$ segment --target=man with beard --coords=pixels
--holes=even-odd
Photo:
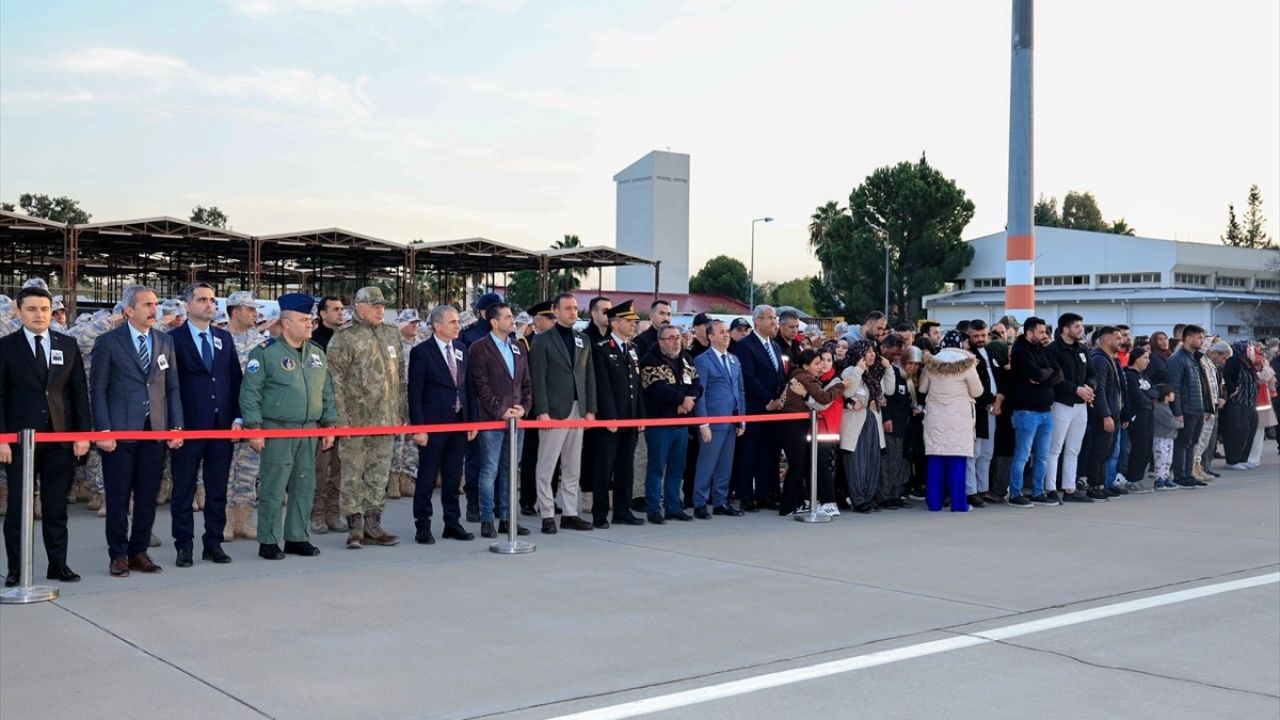
[[[1094,401],[1095,380],[1093,367],[1088,361],[1088,349],[1083,342],[1085,331],[1082,317],[1073,313],[1064,313],[1059,317],[1057,336],[1044,353],[1062,374],[1061,380],[1053,388],[1054,398],[1052,407],[1053,419],[1052,435],[1048,459],[1048,475],[1046,481],[1046,496],[1053,492],[1053,478],[1057,471],[1059,458],[1062,458],[1061,484],[1064,502],[1090,502],[1093,497],[1086,492],[1077,492],[1077,480],[1081,475],[1078,468],[1080,452],[1088,426],[1088,404]]]

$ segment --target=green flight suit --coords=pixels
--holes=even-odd
[[[286,341],[272,339],[252,350],[245,368],[240,397],[241,414],[247,429],[281,429],[329,427],[337,424],[336,403],[325,352],[318,344],[308,341],[300,350],[289,346]],[[314,499],[317,437],[297,439],[267,439],[261,455],[258,495],[258,540],[260,544],[279,544],[281,537],[288,542],[308,541],[309,519]],[[290,500],[282,527],[280,511],[287,491]]]

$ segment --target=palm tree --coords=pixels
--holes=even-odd
[[[812,251],[821,263],[821,281],[825,284],[829,284],[829,273],[826,260],[833,237],[834,226],[841,218],[845,217],[845,210],[841,208],[837,202],[829,201],[825,205],[818,207],[812,216],[809,228],[809,240]]]
[[[554,292],[567,292],[577,289],[581,283],[581,279],[589,274],[589,268],[567,268],[550,273],[549,283]],[[578,236],[566,234],[563,239],[554,243],[552,249],[578,248],[583,246]]]
[[[1126,222],[1122,217],[1121,219],[1114,221],[1108,231],[1113,234],[1131,236],[1135,236],[1135,229]]]

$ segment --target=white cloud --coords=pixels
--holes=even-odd
[[[278,16],[294,12],[308,12],[351,16],[372,10],[391,9],[410,11],[421,11],[435,8],[447,4],[445,0],[233,0],[232,7],[239,12],[250,17],[259,18]],[[451,0],[456,4],[479,7],[502,12],[511,11],[523,4],[522,0]]]
[[[21,91],[9,93],[0,93],[0,103],[7,104],[49,104],[93,102],[103,99],[102,95],[91,91],[83,90],[73,90],[69,91]]]
[[[691,56],[715,56],[728,50],[742,37],[755,31],[759,26],[759,20],[752,16],[730,12],[720,12],[721,3],[713,1],[690,2],[686,7],[687,14],[675,17],[652,32],[637,32],[615,28],[594,34],[595,45],[590,60],[591,64],[598,67],[619,69],[630,68],[640,69],[662,64],[686,60]]]

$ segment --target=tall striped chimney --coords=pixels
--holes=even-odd
[[[1008,195],[1005,291],[1006,312],[1021,322],[1035,312],[1035,250],[1033,216],[1033,32],[1033,0],[1012,0],[1012,50],[1009,143]]]

